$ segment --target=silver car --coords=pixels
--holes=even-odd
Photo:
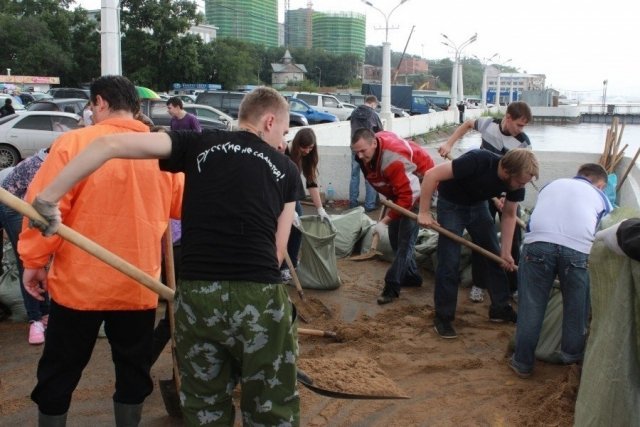
[[[0,118],[0,169],[15,165],[25,158],[35,153],[40,149],[49,147],[57,137],[69,130],[79,128],[81,117],[73,113],[46,111],[25,111],[18,114],[10,115]]]

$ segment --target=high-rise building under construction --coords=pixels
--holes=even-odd
[[[364,59],[365,54],[366,32],[366,20],[365,15],[348,12],[327,13],[315,12],[312,18],[313,26],[312,44],[314,48],[320,48],[325,50],[334,54],[355,54]]]
[[[366,15],[348,12],[327,13],[314,11],[309,1],[308,7],[294,10],[285,9],[284,43],[287,48],[320,48],[334,54],[355,54],[364,60],[366,37]],[[206,23],[218,27],[217,36],[237,38],[269,47],[278,47],[278,0],[205,0],[205,9]]]
[[[278,47],[278,0],[205,0],[205,14],[206,24],[218,26],[217,37],[231,37],[258,44],[262,44],[268,47]]]

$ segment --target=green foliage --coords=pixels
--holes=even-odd
[[[121,0],[122,62],[124,74],[137,84],[162,91],[171,89],[171,84],[177,82],[204,83],[219,83],[226,89],[234,89],[240,84],[271,84],[272,64],[280,62],[285,52],[285,47],[270,48],[230,38],[219,38],[210,43],[204,43],[199,37],[185,33],[191,26],[201,23],[204,19],[194,0]],[[13,74],[59,76],[63,86],[80,86],[100,75],[101,58],[99,24],[89,19],[83,8],[70,9],[78,3],[72,0],[0,0],[0,70],[11,68]],[[347,87],[360,88],[363,60],[355,54],[337,55],[320,49],[291,48],[295,63],[306,66],[305,80],[293,83],[302,90],[321,90],[328,87],[342,88]],[[418,87],[429,80],[441,90],[447,90],[451,84],[452,61],[447,58],[429,61],[429,74],[413,76],[403,82]],[[482,66],[477,60],[465,59],[463,64],[465,93],[480,94],[482,82]],[[382,66],[382,46],[365,46],[365,63]],[[391,52],[391,68],[396,67],[402,56],[402,52]],[[504,71],[515,70],[503,67]]]

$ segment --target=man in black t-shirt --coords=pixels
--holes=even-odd
[[[501,266],[493,261],[485,260],[482,270],[478,275],[489,291],[491,302],[489,317],[492,322],[516,321],[516,314],[508,303],[509,291],[505,270],[512,271],[516,268],[511,253],[511,244],[515,226],[517,204],[525,198],[524,186],[538,175],[538,162],[532,151],[519,148],[511,150],[502,158],[485,150],[471,150],[453,161],[442,163],[432,169],[425,175],[422,185],[418,221],[421,226],[428,227],[437,223],[431,215],[431,202],[434,192],[438,187],[437,219],[442,227],[460,236],[466,228],[474,243],[500,256],[504,261]],[[452,324],[455,317],[459,277],[460,244],[446,237],[439,236],[437,250],[436,285],[434,293],[435,310],[434,329],[443,338],[453,338],[457,336]],[[498,242],[486,200],[504,193],[506,197],[501,224],[501,247]]]
[[[293,219],[295,201],[303,197],[302,183],[295,164],[275,149],[282,144],[289,127],[288,103],[276,90],[260,87],[246,95],[240,106],[238,132],[212,131],[200,134],[190,131],[141,134],[120,134],[99,138],[72,161],[51,185],[38,196],[41,202],[36,208],[50,223],[47,233],[55,230],[60,215],[55,202],[80,179],[93,171],[110,158],[158,158],[161,170],[186,173],[182,217],[182,274],[175,298],[176,332],[176,348],[181,374],[181,403],[186,425],[199,425],[204,422],[219,425],[232,425],[235,419],[232,395],[235,385],[240,383],[242,388],[241,410],[245,425],[299,425],[299,398],[296,387],[297,336],[287,291],[281,281],[279,267],[283,259]]]

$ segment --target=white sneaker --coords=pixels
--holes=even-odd
[[[472,302],[477,303],[483,302],[484,298],[484,290],[474,285],[473,285],[469,293],[469,298]]]
[[[292,276],[290,270],[287,268],[281,270],[281,276],[283,283],[289,283],[291,280],[292,282]]]

